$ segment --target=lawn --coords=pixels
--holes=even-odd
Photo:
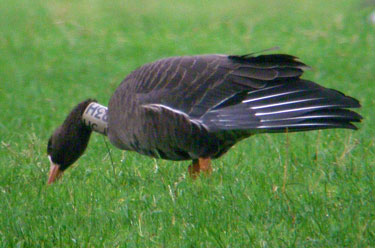
[[[199,1],[143,0],[134,1],[70,0],[1,0],[0,8],[0,247],[375,247],[375,112],[375,25],[371,24],[368,17],[375,7],[353,0],[256,1],[242,0]],[[48,138],[74,105],[90,96],[106,106],[109,98],[124,77],[139,65],[169,56],[215,53],[240,54],[263,50],[275,46],[281,47],[278,52],[296,55],[314,68],[303,77],[343,92],[360,100],[363,106],[359,111],[364,117],[358,131],[342,130],[329,130],[290,134],[267,134],[255,136],[238,144],[226,155],[214,162],[214,173],[209,177],[201,177],[194,181],[187,176],[188,162],[174,162],[154,159],[114,148],[105,137],[94,133],[85,155],[66,173],[61,181],[51,186],[46,185],[49,163],[46,152]]]

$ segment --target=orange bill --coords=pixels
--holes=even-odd
[[[49,155],[50,165],[50,169],[49,178],[47,183],[50,184],[54,182],[62,176],[63,172],[57,164],[53,163]]]

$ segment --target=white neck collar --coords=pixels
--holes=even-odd
[[[91,102],[87,107],[84,112],[82,116],[82,119],[85,125],[89,126],[92,130],[100,133],[104,135],[107,135],[108,125],[108,108],[99,104],[95,102]]]

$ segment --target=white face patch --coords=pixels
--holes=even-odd
[[[48,155],[48,158],[50,162],[50,170],[55,166],[60,166],[58,165],[52,161],[52,159],[50,155]]]
[[[48,155],[48,158],[50,162],[50,174],[51,172],[52,171],[54,167],[59,166],[53,162],[51,157],[52,156]]]
[[[108,114],[108,108],[97,103],[93,102],[93,103],[89,104],[85,110],[82,116],[82,119],[85,125],[89,126],[92,130],[100,133],[104,135],[107,135],[108,123],[108,117],[107,112]]]
[[[52,165],[55,163],[53,163],[50,155],[48,155],[48,158],[50,162],[52,168]]]

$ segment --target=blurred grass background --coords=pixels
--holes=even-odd
[[[369,15],[375,8],[371,1],[340,0],[260,1],[239,0],[201,1],[140,0],[136,1],[68,0],[41,1],[1,0],[0,8],[0,247],[367,247],[375,247],[375,204],[374,199],[375,177],[374,121],[375,87],[375,26],[369,22]],[[46,144],[49,136],[75,104],[88,97],[93,97],[106,104],[119,83],[131,71],[142,64],[170,56],[214,53],[243,54],[262,50],[275,46],[282,48],[278,52],[294,54],[314,68],[303,77],[344,92],[360,100],[363,106],[360,112],[365,118],[358,131],[334,130],[294,134],[260,135],[241,142],[224,157],[214,162],[214,174],[210,177],[191,181],[186,175],[188,162],[173,162],[153,159],[129,152],[122,152],[110,146],[114,164],[110,160],[104,138],[99,135],[93,135],[86,153],[73,168],[66,172],[62,181],[50,187],[46,186],[49,164],[46,154]]]

